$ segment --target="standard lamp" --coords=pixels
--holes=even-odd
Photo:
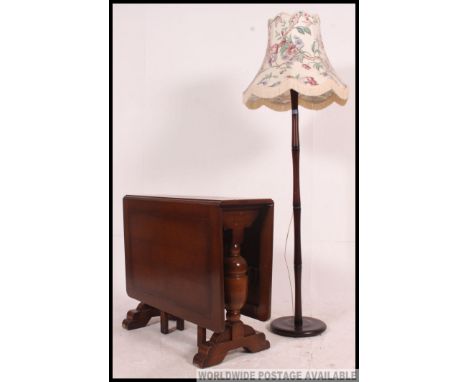
[[[277,111],[292,110],[292,148],[293,172],[294,252],[295,307],[293,316],[280,317],[271,322],[271,330],[276,334],[293,337],[304,337],[318,335],[326,329],[326,324],[317,318],[302,316],[301,275],[302,264],[301,249],[301,235],[300,222],[301,210],[299,172],[299,142],[298,105],[314,110],[321,109],[335,102],[344,106],[348,97],[348,88],[339,78],[330,63],[325,51],[320,32],[320,21],[319,16],[300,11],[293,14],[281,13],[268,21],[268,45],[264,60],[258,73],[243,94],[243,102],[249,109],[256,109],[263,105]]]

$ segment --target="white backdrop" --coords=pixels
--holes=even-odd
[[[350,98],[344,107],[334,104],[320,111],[299,109],[301,156],[301,174],[303,273],[303,313],[326,320],[330,330],[346,317],[342,333],[346,338],[346,361],[336,367],[354,367],[355,127],[355,5],[296,5],[292,4],[246,5],[128,5],[114,5],[113,18],[113,166],[114,303],[116,319],[121,320],[124,311],[135,306],[125,296],[123,246],[122,197],[126,194],[248,197],[268,197],[275,201],[272,317],[292,313],[289,283],[283,254],[292,205],[291,112],[276,112],[266,108],[249,110],[242,103],[242,93],[257,72],[263,59],[267,42],[267,20],[282,11],[293,12],[300,10],[319,14],[325,48],[332,64],[339,75],[350,88]],[[291,271],[293,258],[292,226],[286,257]]]

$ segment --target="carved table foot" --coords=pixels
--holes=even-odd
[[[199,337],[198,352],[193,359],[194,364],[201,368],[213,366],[222,362],[228,351],[241,347],[250,352],[256,352],[270,348],[270,343],[266,339],[264,334],[256,331],[251,327],[244,324],[240,321],[233,323],[226,321],[226,330],[220,333],[214,333],[209,341]],[[199,330],[199,336],[206,332]]]
[[[139,328],[146,326],[151,318],[159,316],[161,317],[161,331],[163,334],[167,334],[171,332],[168,326],[168,320],[175,320],[177,330],[184,330],[184,320],[146,304],[142,302],[136,308],[127,312],[127,318],[123,320],[122,325],[124,329],[131,330]]]
[[[128,329],[126,330],[131,330],[139,328],[146,326],[151,318],[155,317],[160,315],[160,310],[141,302],[136,309],[130,310],[127,314],[127,318],[123,320],[122,324],[123,328]]]

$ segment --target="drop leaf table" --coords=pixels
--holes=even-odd
[[[176,320],[176,329],[184,330],[184,319],[197,325],[197,340],[198,350],[193,359],[194,364],[202,368],[220,364],[230,349],[243,348],[248,352],[257,352],[271,347],[264,334],[241,322],[241,314],[263,321],[270,319],[271,303],[271,284],[274,205],[272,199],[241,199],[134,196],[126,195],[123,200],[126,277],[127,295],[141,302],[137,308],[128,312],[122,326],[128,330],[144,327],[152,317],[159,316],[161,333],[166,334],[170,333],[168,321]],[[210,341],[206,339],[206,329],[213,331]]]

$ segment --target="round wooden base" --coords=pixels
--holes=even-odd
[[[287,316],[278,318],[272,321],[270,325],[270,330],[274,333],[282,336],[295,337],[307,337],[319,335],[326,330],[326,324],[321,320],[309,317],[302,317],[302,325],[297,325],[294,320],[294,316]]]

